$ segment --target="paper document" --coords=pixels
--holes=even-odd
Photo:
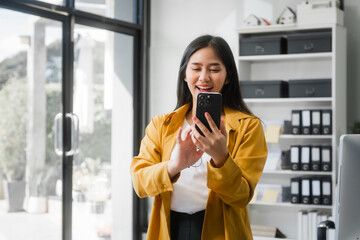
[[[281,125],[268,125],[266,128],[265,136],[267,144],[268,143],[277,143],[279,142],[279,138],[281,131]]]

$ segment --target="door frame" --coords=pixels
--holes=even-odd
[[[74,45],[73,36],[74,24],[80,24],[111,31],[132,36],[134,40],[134,51],[133,74],[134,78],[133,107],[134,105],[133,155],[137,155],[140,147],[141,139],[147,123],[148,109],[148,66],[150,38],[150,0],[138,0],[134,1],[134,23],[124,21],[101,16],[75,9],[75,0],[64,0],[64,6],[55,5],[43,2],[37,2],[29,0],[0,0],[0,7],[11,10],[59,21],[62,23],[62,94],[63,136],[62,175],[62,240],[72,240],[72,170],[73,156],[66,156],[65,152],[71,149],[71,124],[66,118],[66,113],[73,113],[73,90],[74,76],[73,72],[74,68]],[[133,239],[138,240],[142,239],[142,233],[146,233],[148,224],[147,221],[147,200],[138,198],[133,191]]]

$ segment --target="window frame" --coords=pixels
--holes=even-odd
[[[148,85],[150,32],[150,0],[134,0],[135,8],[135,23],[114,19],[75,9],[75,0],[64,0],[64,6],[57,5],[33,0],[0,0],[0,8],[21,12],[62,22],[62,106],[63,116],[69,113],[73,112],[73,88],[74,78],[73,74],[74,52],[74,46],[73,35],[75,23],[92,27],[111,31],[132,36],[134,40],[134,54],[133,71],[134,81],[133,104],[134,108],[133,155],[137,155],[140,147],[140,142],[148,120],[148,102],[149,94]],[[63,200],[62,201],[62,240],[71,240],[72,236],[72,168],[73,156],[65,156],[65,151],[62,157]],[[133,239],[138,240],[142,239],[142,234],[146,233],[148,224],[147,215],[148,211],[147,206],[147,199],[140,199],[133,191]],[[63,117],[63,146],[66,151],[71,148],[70,123]]]

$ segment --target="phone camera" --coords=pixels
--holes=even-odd
[[[205,98],[205,96],[204,95],[200,95],[199,99],[200,97],[200,100],[204,100]]]
[[[199,102],[200,107],[201,106],[204,106],[204,102]]]
[[[210,99],[206,99],[206,103],[209,104],[210,104]]]

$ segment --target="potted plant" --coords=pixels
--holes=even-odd
[[[23,210],[23,204],[25,193],[25,183],[24,179],[26,160],[26,140],[27,118],[27,103],[26,105],[27,89],[25,79],[16,79],[14,78],[7,81],[0,90],[0,117],[0,165],[3,169],[5,178],[4,183],[4,195],[7,202],[8,211],[19,211]]]
[[[110,196],[110,184],[109,177],[106,172],[102,170],[102,164],[100,159],[87,158],[82,163],[80,167],[84,173],[82,177],[83,186],[82,190],[85,194],[86,198],[90,205],[91,213],[100,214],[104,213],[106,202]]]
[[[17,166],[12,165],[18,161],[6,161],[3,164],[5,172],[5,178],[3,182],[4,197],[5,197],[7,204],[7,210],[10,212],[23,211],[23,205],[25,194],[25,188],[26,184],[24,180],[24,172],[25,170],[23,165]]]
[[[94,176],[88,189],[87,188],[86,197],[89,202],[90,202],[91,212],[91,213],[100,214],[104,213],[106,201],[109,199],[110,194],[109,183],[107,179],[99,176]]]

